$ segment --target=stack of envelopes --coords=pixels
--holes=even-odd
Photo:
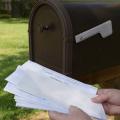
[[[92,86],[75,80],[62,74],[56,72],[40,65],[31,61],[27,61],[26,63],[21,66],[18,66],[16,70],[9,76],[6,79],[8,82],[4,90],[11,93],[15,95],[14,98],[16,102],[16,106],[29,108],[45,110],[51,111],[55,111],[63,113],[67,113],[69,112],[69,108],[71,105],[79,108],[86,112],[90,116],[101,120],[105,120],[106,116],[102,105],[101,104],[97,104],[92,102],[91,99],[92,98],[96,96],[97,88],[96,88]]]

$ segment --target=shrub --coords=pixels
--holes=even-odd
[[[12,0],[12,16],[15,17],[28,17],[33,6],[35,1],[37,0]]]

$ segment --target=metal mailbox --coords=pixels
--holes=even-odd
[[[120,65],[120,53],[119,55],[120,49],[120,2],[116,2],[112,0],[108,2],[107,0],[102,1],[94,0],[64,0],[38,0],[33,9],[30,16],[29,27],[29,32],[30,54],[30,59],[44,66],[52,69],[56,71],[72,77],[78,79],[80,75],[84,75],[87,74],[111,67],[116,65]],[[79,41],[76,44],[76,38]]]

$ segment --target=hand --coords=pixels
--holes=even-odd
[[[75,107],[70,107],[69,112],[69,114],[66,114],[54,112],[49,112],[49,116],[51,120],[92,120],[86,113],[79,109]]]
[[[98,103],[102,103],[106,113],[110,115],[120,115],[120,90],[114,89],[99,89],[97,94],[98,96],[92,99],[93,102]]]

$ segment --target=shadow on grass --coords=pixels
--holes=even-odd
[[[5,93],[7,94],[0,96],[0,112],[2,112],[2,117],[1,115],[0,120],[19,120],[21,117],[26,116],[34,110],[28,109],[30,110],[26,109],[20,108],[15,107],[15,102],[13,96],[13,95]]]
[[[0,86],[0,90],[4,87],[5,83],[4,80],[10,73],[14,71],[19,64],[23,64],[28,58],[28,53],[25,51],[21,52],[19,52],[18,55],[9,55],[11,56],[7,55],[1,55],[0,58],[1,58],[0,63],[0,84],[1,82]]]
[[[11,73],[15,70],[18,65],[23,64],[27,59],[28,61],[28,54],[25,50],[24,52],[19,52],[18,55],[14,55],[10,56],[9,55],[3,56],[0,57],[1,58],[0,63],[0,120],[19,120],[21,116],[25,116],[32,112],[34,111],[32,110],[17,108],[15,106],[15,102],[13,97],[14,96],[10,94],[3,91],[4,86],[5,88],[6,82],[4,79]]]

